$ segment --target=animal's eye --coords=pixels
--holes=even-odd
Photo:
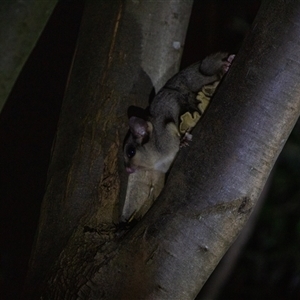
[[[136,148],[134,146],[130,146],[126,149],[126,153],[128,158],[132,158],[136,153]]]

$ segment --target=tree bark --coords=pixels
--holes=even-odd
[[[139,103],[137,98],[146,99],[151,90],[151,82],[143,67],[143,42],[149,32],[142,20],[150,16],[151,1],[140,4],[136,2],[108,2],[88,1],[77,53],[77,60],[85,58],[83,62],[75,61],[64,103],[49,173],[47,190],[43,204],[36,244],[33,252],[28,280],[28,287],[37,282],[37,290],[31,292],[32,298],[42,295],[46,299],[194,299],[221,258],[238,234],[249,217],[278,155],[282,148],[300,113],[300,35],[298,22],[300,15],[300,2],[275,1],[265,0],[250,32],[225,79],[218,90],[206,114],[193,132],[194,140],[190,147],[180,152],[161,194],[144,218],[132,228],[121,229],[112,224],[118,219],[117,206],[124,196],[126,178],[122,169],[121,147],[126,120],[124,110],[125,105]],[[158,52],[153,52],[154,65],[160,60],[155,60]],[[183,13],[183,7],[178,8],[177,17]],[[164,30],[162,21],[155,29]],[[99,18],[99,10],[106,13]]]
[[[45,282],[54,264],[73,233],[82,241],[83,248],[79,247],[81,255],[86,256],[96,252],[98,244],[93,242],[93,236],[106,224],[119,223],[119,199],[124,202],[127,182],[127,176],[123,166],[122,153],[122,143],[127,130],[127,109],[130,104],[146,107],[152,90],[160,88],[166,79],[178,72],[189,17],[193,1],[113,1],[87,0],[84,13],[73,66],[66,92],[48,174],[47,190],[42,205],[38,232],[30,263],[30,268],[25,289],[28,298],[37,298],[45,288]],[[57,293],[57,289],[61,288],[64,295],[66,290],[72,289],[73,285],[63,284],[52,289],[52,293]],[[180,44],[179,48],[173,45],[174,40]],[[77,286],[72,293],[76,292],[81,286]],[[67,277],[75,279],[71,273]]]
[[[31,0],[22,1],[14,0],[6,0],[1,1],[0,16],[0,45],[1,43],[0,52],[0,112],[22,68],[35,45],[47,22],[58,0],[45,0],[41,1]]]

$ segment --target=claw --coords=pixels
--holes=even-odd
[[[228,72],[229,69],[235,57],[235,54],[230,54],[232,55],[229,55],[224,63],[223,68],[223,69],[225,73]]]
[[[187,132],[186,132],[182,138],[181,139],[180,144],[180,148],[184,147],[189,146],[188,142],[192,141],[192,134],[191,134]]]

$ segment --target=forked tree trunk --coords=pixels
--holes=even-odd
[[[275,161],[299,115],[300,109],[300,31],[299,27],[300,3],[295,1],[265,0],[249,34],[203,119],[193,132],[194,140],[191,146],[181,151],[171,171],[164,189],[146,216],[131,229],[118,228],[112,223],[117,221],[119,204],[125,196],[126,176],[122,166],[122,145],[126,124],[126,107],[131,104],[144,104],[152,88],[167,71],[156,72],[165,57],[174,54],[174,62],[178,63],[179,54],[169,43],[174,39],[168,30],[177,26],[183,31],[175,40],[183,41],[190,5],[185,1],[126,1],[114,2],[90,0],[87,4],[78,44],[77,53],[64,102],[49,172],[47,190],[43,203],[36,243],[33,251],[27,285],[27,294],[34,299],[42,295],[44,299],[193,299],[246,222],[258,198]]]
[[[94,235],[105,223],[114,226],[119,220],[119,199],[124,202],[127,180],[122,158],[122,143],[127,130],[127,110],[129,105],[147,106],[150,94],[161,87],[166,80],[178,71],[193,0],[183,1],[127,1],[87,0],[80,31],[76,53],[63,105],[56,139],[53,148],[53,153],[48,175],[47,189],[42,206],[38,232],[32,255],[26,288],[26,295],[33,298],[38,296],[45,287],[45,281],[52,267],[67,243],[74,230],[79,230],[80,239],[90,237],[95,227]],[[99,245],[92,240],[88,241],[91,247],[87,254],[83,248],[79,251],[85,256],[96,252]],[[62,289],[68,289],[72,286],[62,284]]]

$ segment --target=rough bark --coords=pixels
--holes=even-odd
[[[193,299],[248,219],[275,161],[299,115],[300,109],[300,55],[299,30],[300,3],[280,0],[274,1],[266,0],[263,5],[241,50],[203,119],[193,132],[194,140],[190,148],[181,151],[168,178],[165,188],[151,209],[135,227],[123,230],[115,227],[117,203],[124,197],[124,181],[120,151],[126,120],[124,113],[124,103],[137,103],[136,97],[146,98],[151,89],[151,83],[141,66],[142,57],[134,48],[141,45],[142,35],[138,37],[139,21],[133,17],[137,2],[125,4],[101,2],[105,17],[97,19],[98,1],[89,1],[88,12],[82,28],[101,31],[97,39],[82,32],[80,38],[83,46],[77,49],[77,59],[87,57],[84,65],[75,62],[69,85],[69,91],[64,103],[50,170],[47,191],[43,204],[37,240],[32,258],[28,283],[38,282],[40,290],[31,294],[36,296],[41,293],[45,299]],[[139,89],[134,88],[138,81]]]
[[[1,43],[0,52],[0,112],[22,68],[35,45],[51,14],[58,0],[45,0],[41,1],[31,0],[22,1],[14,0],[6,0],[1,1],[0,14],[0,45]]]

